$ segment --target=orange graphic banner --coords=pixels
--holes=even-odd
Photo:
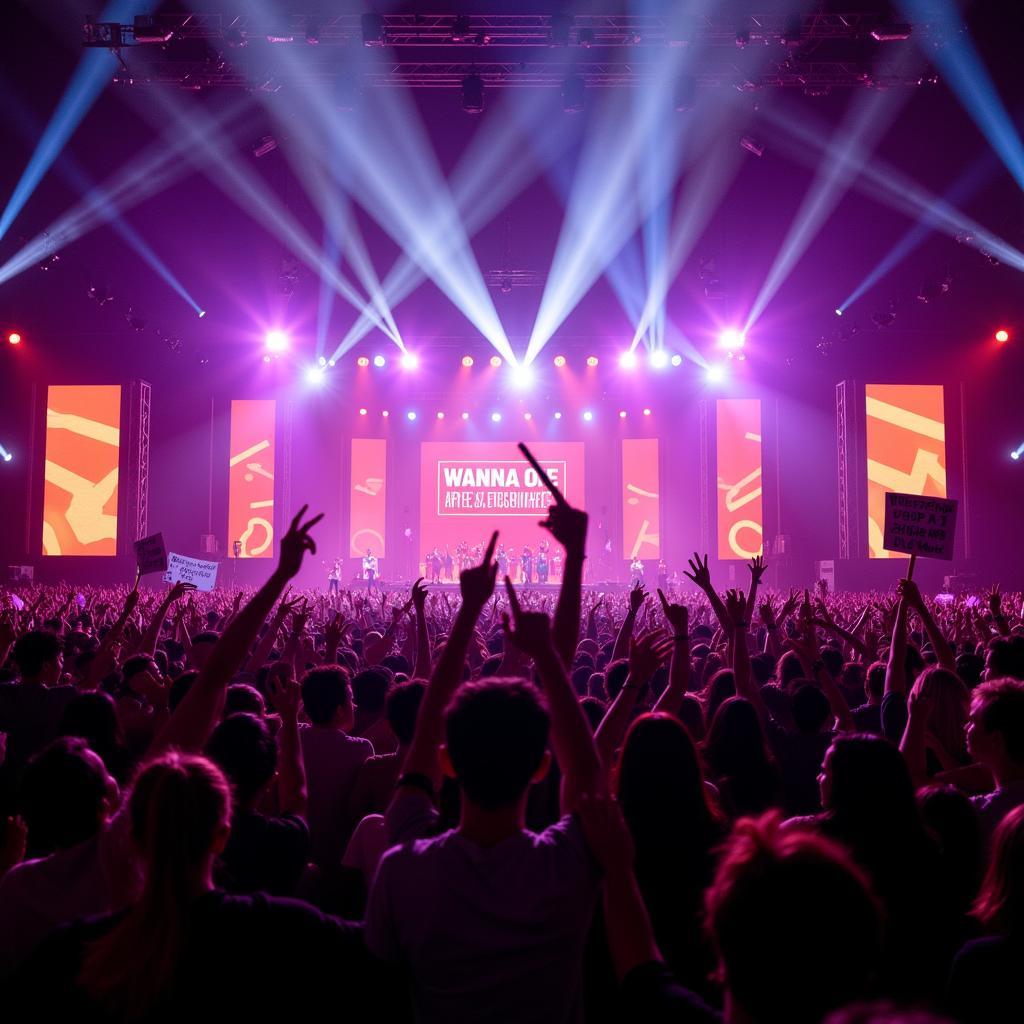
[[[763,553],[762,462],[761,401],[756,399],[719,399],[717,403],[717,497],[718,559],[748,559]]]
[[[622,439],[622,487],[623,554],[626,559],[657,559],[661,556],[660,537],[660,505],[658,439]]]
[[[233,557],[235,541],[241,542],[240,558],[271,558],[273,554],[274,526],[274,479],[276,402],[272,400],[232,400],[231,407],[229,474],[228,491],[228,550]]]
[[[368,548],[375,557],[384,557],[386,553],[386,471],[387,443],[385,439],[353,438],[351,447],[349,556],[363,558]]]
[[[865,387],[868,531],[869,554],[871,558],[907,558],[906,554],[884,550],[885,493],[892,492],[943,498],[947,497],[944,403],[944,388],[940,385],[869,385]]]
[[[52,556],[112,556],[116,554],[117,528],[121,386],[76,385],[72,386],[49,386],[47,394],[42,542],[42,554]]]

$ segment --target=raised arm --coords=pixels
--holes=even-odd
[[[659,696],[652,710],[656,712],[664,712],[674,715],[678,715],[689,685],[691,673],[689,631],[688,633],[689,613],[687,605],[669,603],[660,587],[657,592],[666,619],[672,631],[672,649],[668,684]]]
[[[303,506],[280,543],[279,564],[269,579],[219,637],[196,681],[154,740],[150,752],[151,756],[172,746],[188,751],[198,751],[202,749],[220,716],[227,687],[242,664],[260,626],[289,581],[299,572],[305,552],[315,553],[316,547],[308,532],[323,516],[319,515],[302,524],[308,506]]]
[[[940,666],[952,672],[956,673],[956,661],[954,651],[938,626],[928,608],[916,583],[911,580],[906,580],[901,583],[901,593],[908,606],[914,610],[921,620]]]
[[[751,702],[762,722],[767,723],[770,717],[769,711],[759,687],[752,677],[748,645],[749,613],[746,598],[741,591],[729,590],[726,594],[724,607],[730,623],[732,635],[733,670],[734,674],[736,693]]]
[[[906,628],[908,604],[901,594],[896,611],[890,645],[884,687],[884,694],[897,694],[902,696],[906,694],[906,659],[907,641]]]
[[[414,677],[424,679],[429,678],[431,667],[431,656],[430,643],[425,611],[426,598],[428,592],[422,577],[414,583],[412,590],[412,597],[416,620],[416,657],[413,672]]]
[[[583,571],[588,523],[587,512],[576,509],[563,501],[549,507],[547,519],[540,524],[565,548],[565,560],[562,581],[554,614],[553,635],[554,646],[567,671],[571,668],[578,644],[581,615]]]
[[[287,662],[278,662],[268,674],[267,687],[270,700],[282,723],[279,733],[278,774],[279,809],[282,814],[293,814],[305,817],[307,810],[307,796],[306,777],[299,736],[298,719],[301,695],[299,687]]]
[[[1002,606],[999,584],[995,584],[990,592],[987,596],[987,600],[992,616],[993,623],[999,636],[1010,636],[1011,632],[1008,620],[1003,611]]]
[[[857,729],[847,701],[823,662],[814,622],[812,618],[804,618],[802,622],[803,628],[803,638],[789,640],[792,648],[798,656],[808,678],[817,682],[828,701],[839,731],[851,732]]]
[[[693,558],[688,560],[690,571],[683,571],[683,575],[696,584],[705,594],[725,634],[730,635],[732,630],[732,626],[724,604],[712,585],[707,554],[702,557],[695,551]]]
[[[190,589],[195,589],[193,585],[178,581],[169,591],[155,612],[139,644],[139,653],[152,657],[154,655],[165,620],[170,607]]]
[[[260,671],[266,663],[273,649],[285,619],[299,606],[301,599],[297,598],[289,602],[287,598],[289,591],[285,590],[281,597],[280,603],[267,629],[259,640],[249,660],[247,667],[250,672],[254,674]]]
[[[462,681],[467,652],[478,618],[493,592],[497,573],[497,564],[493,558],[499,533],[494,532],[488,545],[483,563],[462,572],[459,580],[462,602],[451,628],[447,642],[430,677],[418,712],[414,734],[402,766],[402,776],[414,783],[426,778],[433,792],[437,792],[441,777],[438,752],[443,741],[445,709]]]
[[[750,560],[748,566],[751,576],[751,581],[746,604],[747,609],[751,617],[757,606],[756,601],[758,588],[765,573],[767,568],[762,555],[758,555]]]
[[[513,642],[534,660],[549,706],[551,718],[551,741],[555,756],[562,773],[561,808],[563,814],[572,813],[576,808],[580,795],[603,787],[601,766],[588,724],[561,660],[554,647],[549,618],[544,612],[523,612],[511,582],[505,582],[511,607],[514,630],[510,635]]]
[[[646,591],[641,583],[637,582],[629,594],[629,607],[625,618],[618,632],[611,657],[611,662],[626,658],[630,649],[630,645],[637,615],[646,597]]]

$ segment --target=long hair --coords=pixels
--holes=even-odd
[[[992,857],[971,914],[990,930],[1019,936],[1024,930],[1024,805],[1013,809],[1002,821],[995,832]]]
[[[928,678],[936,698],[929,720],[929,729],[941,743],[947,753],[961,763],[967,763],[965,733],[970,701],[970,694],[964,682],[954,673],[939,666],[929,666],[918,678]]]
[[[142,860],[143,882],[140,898],[116,926],[87,950],[78,982],[88,995],[124,1020],[143,1019],[171,984],[183,943],[187,912],[196,876],[208,858],[218,833],[228,825],[230,817],[230,787],[220,770],[206,758],[171,752],[141,768],[128,801],[132,836]]]

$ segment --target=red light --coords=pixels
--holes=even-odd
[[[1006,343],[1009,339],[1010,335],[1008,330],[1004,329],[1000,329],[995,332],[995,340],[1000,343]]]
[[[20,344],[22,340],[22,336],[17,332],[11,332],[8,336],[8,342],[12,345],[16,345]]]

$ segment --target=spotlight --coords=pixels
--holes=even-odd
[[[198,313],[199,318],[203,318],[206,316],[207,312],[206,310],[200,310]]]
[[[445,417],[445,413],[442,411],[438,411],[436,414],[436,418],[439,420],[443,420]]]
[[[318,365],[321,367],[325,367],[327,364],[327,358],[321,355],[318,359]]]
[[[624,410],[620,410],[618,415],[620,419],[625,419],[627,416],[627,412]]]
[[[492,367],[497,368],[502,365],[502,360],[500,356],[495,355],[490,358],[489,362]]]
[[[725,380],[726,376],[726,372],[724,367],[720,365],[712,365],[707,368],[706,378],[709,383],[719,383]]]
[[[329,367],[333,367],[336,365],[336,361],[333,357],[328,360],[328,365]]]
[[[491,422],[497,423],[502,420],[502,416],[500,412],[496,411],[491,413]]]
[[[274,329],[265,333],[265,346],[271,352],[278,353],[283,352],[288,349],[289,341],[288,336],[281,330]]]
[[[632,370],[637,366],[637,357],[634,350],[627,350],[620,355],[619,360],[619,365],[621,369]]]
[[[585,410],[582,415],[583,420],[586,422],[590,422],[593,420],[594,416],[593,412],[589,410]]]
[[[271,361],[271,356],[268,354],[264,354],[262,358],[265,364],[269,364],[272,360]]]
[[[369,366],[370,362],[369,358],[365,356],[360,356],[357,360],[357,366],[364,368]]]
[[[417,417],[417,413],[413,410],[409,410],[406,415],[409,421],[415,421]]]
[[[361,407],[358,411],[358,413],[361,417],[365,417],[367,414],[367,410],[365,407]]]
[[[651,409],[649,408],[644,408],[643,411],[643,415],[648,418],[651,414]]]
[[[596,367],[599,362],[598,357],[594,356],[588,356],[585,364],[589,367]]]
[[[369,47],[378,47],[385,45],[385,33],[383,17],[379,14],[371,12],[362,14],[360,21],[363,45]]]
[[[14,455],[1,445],[0,446],[0,457],[3,461],[8,463],[12,461]]]
[[[7,339],[10,345],[17,345],[21,343],[22,337],[20,333],[16,332],[10,332]]]
[[[468,113],[481,113],[484,108],[484,84],[482,78],[478,75],[469,75],[464,78],[461,85],[462,95],[462,109]]]
[[[722,331],[719,336],[719,343],[722,348],[732,351],[736,351],[743,348],[745,341],[745,336],[743,332],[735,328],[729,328]]]
[[[386,364],[385,356],[379,355],[379,354],[373,357],[373,365],[377,368],[383,368]]]
[[[683,357],[677,353],[672,356],[670,361],[673,367],[677,367],[681,365],[683,361]]]
[[[1006,329],[1000,329],[995,332],[995,340],[999,343],[1006,343],[1010,337],[1009,331]]]
[[[1011,451],[1010,456],[1014,461],[1019,461],[1024,453],[1024,442],[1015,449],[1016,450]]]
[[[462,356],[461,365],[466,368],[470,368],[474,365],[474,361],[472,356],[467,355],[463,357]]]
[[[534,376],[532,367],[524,363],[519,363],[512,366],[512,383],[518,388],[528,388],[533,382]]]
[[[381,414],[383,418],[389,418],[390,414],[388,410],[384,409]]]
[[[400,359],[400,363],[403,369],[410,370],[416,369],[418,366],[418,357],[412,353],[407,351],[402,354]]]
[[[469,419],[469,414],[467,411],[463,411],[461,415],[461,419],[465,421]]]
[[[562,414],[559,410],[554,413],[554,419],[559,420],[563,419],[562,418]]]
[[[528,412],[528,411],[524,413],[524,420],[528,421],[532,421],[532,413]]]
[[[843,309],[841,308],[837,308],[833,311],[837,317],[842,317],[843,315]]]
[[[584,111],[586,86],[584,81],[579,75],[572,75],[565,79],[562,90],[563,104],[563,110],[567,113],[578,113]]]
[[[308,382],[315,385],[319,385],[323,383],[325,379],[324,369],[319,366],[310,366],[306,372],[306,377]]]
[[[650,356],[650,365],[654,368],[658,369],[665,368],[669,362],[669,357],[667,352],[663,349],[655,349]]]
[[[561,368],[566,365],[566,357],[563,355],[555,355],[553,362],[556,367]]]

